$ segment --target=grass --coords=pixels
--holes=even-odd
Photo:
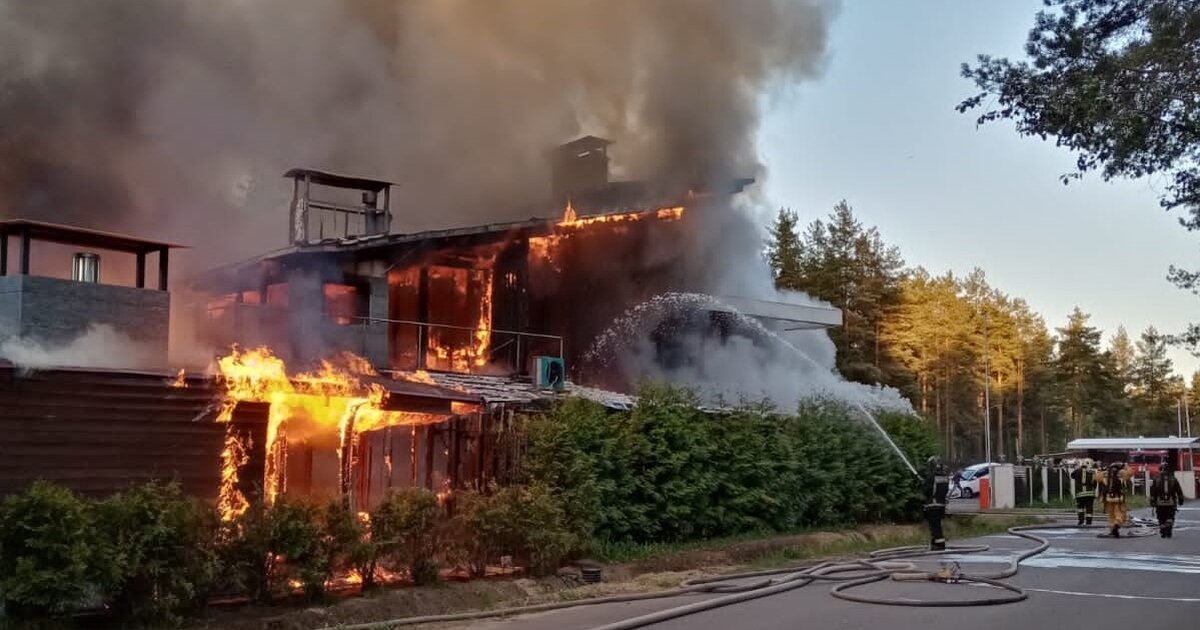
[[[1043,502],[1037,501],[1027,505],[1019,505],[1018,509],[1022,508],[1045,509],[1060,509],[1073,511],[1076,508],[1074,499],[1065,496],[1063,499],[1053,499],[1047,502]],[[1146,496],[1141,493],[1134,493],[1127,496],[1127,504],[1130,509],[1141,509],[1149,506],[1149,502]],[[1094,506],[1095,511],[1103,512],[1103,502],[1101,497],[1097,497]]]
[[[768,539],[777,537],[818,533],[845,533],[849,529],[811,528],[789,532],[752,532],[734,536],[690,542],[648,543],[598,541],[594,544],[592,557],[596,560],[612,564],[626,563],[666,556],[682,552],[700,550],[719,550],[736,543]],[[782,562],[828,556],[854,554],[887,547],[928,543],[928,535],[923,529],[919,533],[869,538],[850,538],[827,544],[789,547],[767,551],[754,564],[761,562]],[[1005,531],[1008,527],[1040,523],[1041,519],[1023,516],[998,520],[970,515],[955,515],[946,520],[947,535],[960,538],[987,535]]]
[[[751,566],[758,568],[770,568],[801,560],[859,555],[886,548],[929,544],[929,537],[926,531],[913,534],[901,534],[868,539],[847,539],[828,544],[779,549],[766,554],[751,562]],[[947,538],[956,539],[970,538],[1001,533],[1012,527],[1039,524],[1045,520],[1032,516],[1022,516],[1006,519],[980,518],[974,515],[959,515],[946,520],[944,525]]]
[[[722,548],[734,543],[758,540],[775,536],[808,533],[819,530],[805,530],[793,532],[779,532],[765,531],[749,532],[727,537],[681,542],[661,542],[643,543],[624,541],[609,541],[597,540],[592,544],[591,557],[599,561],[612,564],[632,562],[688,551]]]

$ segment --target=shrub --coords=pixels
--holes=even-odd
[[[562,498],[565,521],[577,540],[652,542],[690,540],[765,530],[788,531],[803,527],[918,518],[922,497],[916,480],[859,410],[833,401],[812,400],[785,414],[764,403],[744,404],[722,413],[700,413],[694,396],[685,390],[654,386],[641,389],[637,408],[629,412],[612,412],[580,399],[563,402],[546,414],[528,419],[528,449],[524,482],[544,485]],[[911,460],[920,463],[935,451],[936,441],[927,421],[906,414],[878,413],[880,422]]]
[[[376,547],[370,538],[367,524],[342,501],[334,500],[327,505],[322,515],[321,532],[321,569],[328,580],[338,568],[348,568],[356,571],[362,578],[362,590],[369,590],[375,586],[375,570],[377,555]]]
[[[176,624],[182,620],[181,614],[203,605],[218,572],[217,556],[213,545],[218,519],[212,509],[186,497],[178,485],[150,482],[114,496],[96,505],[96,529],[105,551],[105,567],[109,572],[109,597],[114,609],[120,616],[142,623],[151,623],[157,627]]]
[[[574,534],[570,531],[566,514],[561,504],[546,485],[535,484],[530,486],[493,487],[488,494],[470,492],[459,495],[454,519],[456,542],[462,550],[472,574],[476,576],[483,576],[489,563],[496,561],[501,555],[511,555],[523,562],[534,575],[543,575],[554,571],[578,543]]]
[[[260,600],[268,600],[285,589],[291,580],[299,580],[303,585],[306,593],[313,597],[323,593],[326,576],[322,561],[322,535],[317,508],[312,505],[279,496],[269,508],[256,503],[242,515],[227,525],[226,542],[224,548],[225,562],[231,573],[230,578],[251,596]]]
[[[99,555],[93,543],[94,531],[88,505],[66,489],[43,482],[35,482],[27,492],[8,496],[0,505],[0,589],[7,614],[15,618],[30,618],[64,612],[97,595],[97,586],[104,576],[97,573],[95,567]]]
[[[370,538],[374,551],[379,559],[405,568],[413,582],[418,585],[436,582],[438,578],[438,565],[436,558],[441,540],[440,529],[441,508],[435,494],[425,489],[408,488],[390,492],[383,502],[372,512],[370,520]]]

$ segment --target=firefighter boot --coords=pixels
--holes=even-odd
[[[946,549],[946,541],[943,530],[942,522],[945,512],[945,505],[931,504],[925,506],[924,512],[929,526],[931,539],[930,548],[931,551],[942,551]]]

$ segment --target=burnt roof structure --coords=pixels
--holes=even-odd
[[[380,192],[395,184],[389,181],[350,176],[315,169],[293,168],[284,173],[284,177],[299,180],[308,180],[313,184],[332,187]]]

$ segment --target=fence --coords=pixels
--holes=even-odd
[[[1072,469],[1060,466],[1031,465],[1033,466],[1014,466],[1014,473],[1016,488],[1016,502],[1018,506],[1027,506],[1037,504],[1071,503],[1074,499],[1075,490],[1071,475]],[[1132,494],[1139,493],[1149,496],[1150,484],[1149,472],[1144,472],[1129,481],[1125,492]]]

